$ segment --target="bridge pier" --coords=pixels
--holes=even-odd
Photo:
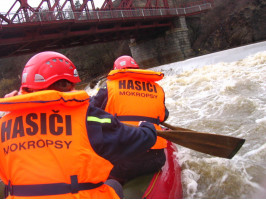
[[[156,66],[166,64],[183,60],[193,55],[193,51],[190,43],[188,33],[188,29],[186,23],[185,17],[180,17],[175,20],[174,24],[174,28],[165,32],[164,34],[159,36],[155,38],[137,41],[136,39],[131,39],[129,46],[133,57],[140,66],[144,68]]]

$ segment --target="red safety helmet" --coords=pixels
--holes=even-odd
[[[22,76],[21,88],[40,89],[44,89],[48,87],[55,82],[59,80],[65,79],[73,83],[77,83],[81,81],[78,74],[77,70],[73,63],[65,56],[59,53],[51,51],[47,51],[45,52],[39,53],[32,57],[26,64],[23,71]]]
[[[125,69],[132,68],[139,69],[139,66],[138,65],[132,57],[128,56],[122,56],[118,58],[117,58],[114,63],[113,69]]]

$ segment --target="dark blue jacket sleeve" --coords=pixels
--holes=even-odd
[[[91,97],[90,101],[90,105],[94,105],[93,106],[103,109],[104,111],[108,100],[108,95],[107,86],[103,87],[105,88],[100,88],[100,89],[96,95],[92,97]]]
[[[101,109],[95,107],[90,105],[88,109],[87,116],[91,116],[100,120],[87,120],[87,127],[88,137],[92,146],[92,147],[97,154],[112,162],[113,164],[122,160],[129,157],[145,151],[151,148],[155,144],[157,135],[155,129],[153,125],[147,122],[143,122],[140,127],[129,127],[121,123],[117,118]],[[106,120],[101,122],[100,122],[102,118]],[[107,119],[110,119],[110,122],[107,122]]]

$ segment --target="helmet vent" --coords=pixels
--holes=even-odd
[[[54,59],[51,59],[54,61],[52,62],[56,62],[58,60]]]
[[[37,82],[45,82],[45,80],[43,76],[39,74],[35,74],[35,78],[34,81]]]
[[[63,59],[59,59],[60,62],[63,62]]]
[[[51,66],[49,67],[53,67],[53,64],[52,66],[50,61],[47,61],[46,64],[49,65]],[[54,60],[54,62],[55,62],[55,61]]]

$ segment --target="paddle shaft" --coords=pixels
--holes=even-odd
[[[172,142],[185,147],[204,153],[219,157],[231,159],[235,155],[245,142],[245,139],[222,135],[206,133],[195,131],[178,127],[175,127],[165,123],[165,122],[160,123],[169,128],[174,129],[165,131],[157,130],[157,135]],[[131,126],[135,125],[125,124]]]

